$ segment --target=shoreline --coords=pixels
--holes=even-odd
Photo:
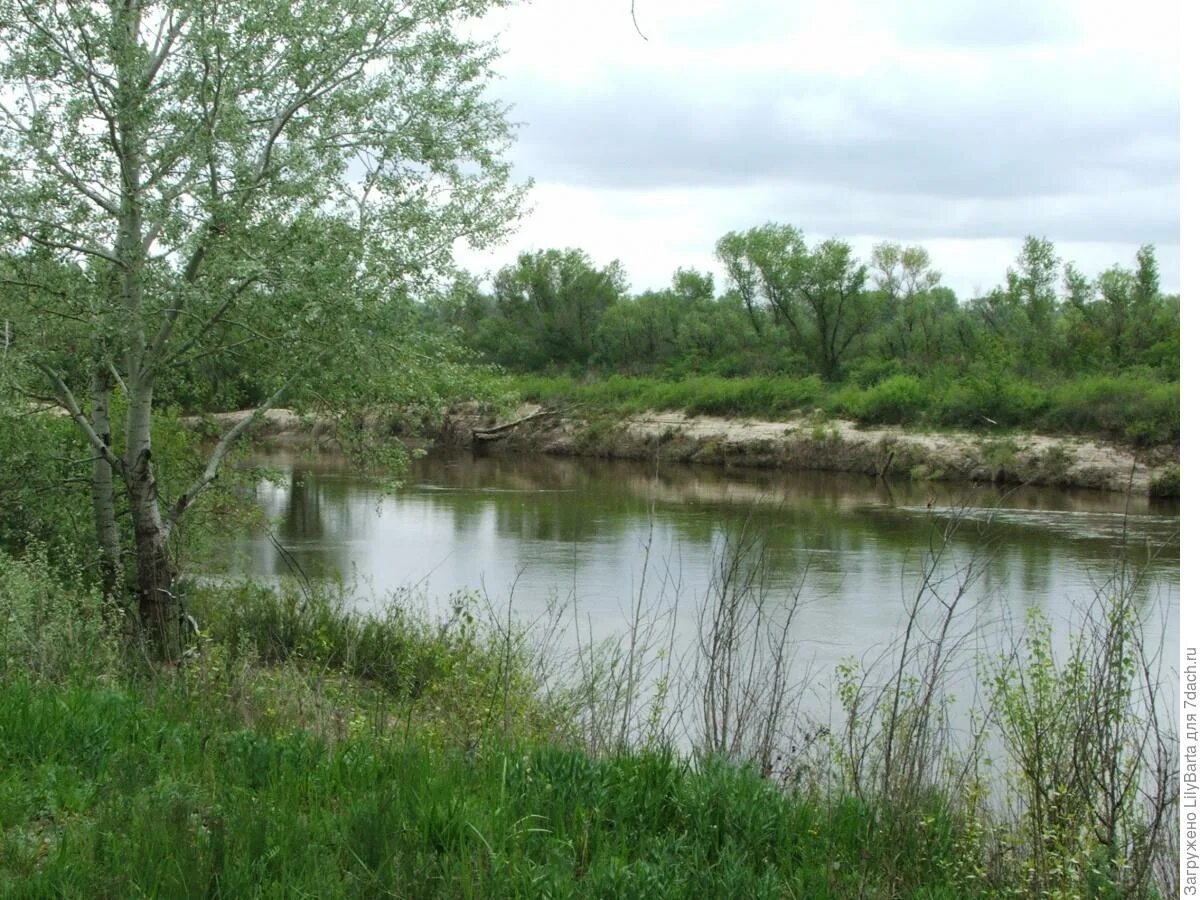
[[[548,455],[641,460],[801,471],[831,471],[918,481],[959,481],[1088,489],[1164,498],[1179,496],[1179,448],[1175,445],[1140,448],[1092,438],[1000,430],[995,435],[949,431],[916,431],[895,426],[862,427],[849,420],[798,414],[785,420],[718,417],[663,411],[630,415],[596,414],[525,404],[503,419],[467,405],[448,410],[438,433],[392,435],[410,445],[426,448],[470,449],[484,453],[543,453]],[[269,409],[252,433],[267,444],[320,446],[333,432],[329,423],[299,415],[288,409]],[[253,412],[248,410],[189,417],[184,423],[196,425],[211,423],[223,431]]]
[[[915,431],[894,426],[862,427],[848,420],[800,414],[783,421],[721,418],[673,411],[591,417],[525,404],[508,420],[519,423],[497,435],[497,419],[470,411],[448,413],[440,443],[490,452],[534,452],[559,455],[680,462],[710,465],[840,472],[918,481],[959,481],[1090,489],[1156,497],[1178,497],[1179,452],[1175,446],[1138,449],[1097,439],[1007,431],[991,435],[946,431]]]

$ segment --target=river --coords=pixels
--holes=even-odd
[[[1064,642],[1080,609],[1108,579],[1120,554],[1148,572],[1138,597],[1169,672],[1178,655],[1179,505],[1098,492],[903,482],[890,484],[861,476],[711,468],[548,457],[431,457],[417,461],[402,487],[387,475],[357,473],[336,457],[279,453],[257,459],[280,474],[258,484],[257,497],[271,523],[269,531],[232,538],[224,574],[270,579],[339,577],[349,582],[359,607],[368,611],[404,587],[439,615],[455,591],[474,591],[494,609],[534,622],[551,606],[565,612],[572,636],[624,636],[640,596],[643,608],[674,610],[675,639],[691,636],[727,534],[750,518],[768,550],[769,570],[763,582],[771,603],[782,605],[799,589],[801,602],[793,627],[797,655],[820,672],[848,656],[869,657],[896,637],[921,580],[923,562],[952,522],[957,526],[937,575],[943,596],[953,595],[969,562],[974,579],[966,592],[962,611],[977,618],[989,648],[1020,628],[1031,606],[1042,609]]]

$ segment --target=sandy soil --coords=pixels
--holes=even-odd
[[[570,412],[554,412],[528,403],[504,420],[521,423],[482,442],[478,433],[502,423],[467,409],[448,413],[439,440],[445,444],[482,447],[494,452],[528,452],[638,459],[662,459],[698,463],[853,472],[919,480],[968,480],[1078,487],[1146,494],[1178,495],[1179,447],[1141,449],[1093,439],[996,430],[995,434],[914,431],[892,426],[860,427],[852,421],[800,415],[780,421],[692,416],[682,412],[659,412],[590,421]],[[259,441],[293,444],[318,441],[327,428],[286,409],[267,409],[255,431]],[[243,411],[216,414],[200,418],[222,431],[251,413]]]
[[[1169,480],[1178,478],[1178,447],[1162,447],[1145,450],[1094,439],[996,430],[995,434],[914,431],[892,426],[862,427],[850,421],[800,415],[781,421],[690,416],[682,412],[652,412],[604,423],[582,421],[567,414],[540,418],[520,426],[492,445],[578,455],[648,458],[800,469],[819,469],[934,480],[966,480],[1082,487],[1146,495],[1154,489],[1170,495]],[[512,416],[513,421],[540,411],[537,406],[527,405]]]

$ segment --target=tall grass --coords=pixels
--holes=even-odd
[[[709,587],[698,612],[698,639],[694,657],[699,729],[696,745],[701,752],[753,764],[762,776],[786,777],[785,755],[790,758],[803,730],[796,710],[807,686],[807,676],[796,673],[796,633],[804,599],[804,574],[782,602],[773,597],[769,589],[770,560],[761,526],[749,516],[740,525],[724,533]]]
[[[595,410],[629,414],[658,410],[681,410],[691,414],[778,418],[819,409],[864,423],[977,429],[1022,428],[1058,433],[1090,435],[1148,446],[1179,441],[1179,384],[1133,373],[1109,376],[1085,376],[1056,383],[1035,383],[1001,372],[956,377],[940,371],[924,374],[896,374],[870,385],[825,385],[817,376],[796,377],[782,376],[735,377],[695,376],[672,380],[613,375],[595,382],[548,376],[504,376],[497,391],[542,404],[574,404]]]
[[[98,589],[87,586],[79,571],[67,561],[59,560],[52,566],[45,548],[35,544],[23,556],[15,557],[0,550],[0,679],[19,678],[58,681],[78,675],[110,674],[116,670],[120,655],[119,631],[112,622],[118,610],[105,604]]]
[[[560,377],[520,376],[508,380],[509,388],[522,398],[539,402],[576,403],[628,413],[656,410],[682,410],[691,414],[783,416],[795,410],[808,408],[818,403],[825,393],[822,383],[815,375],[797,378],[759,376],[755,377],[723,378],[715,376],[695,376],[676,381],[616,376],[592,382],[582,382]]]
[[[604,653],[578,652],[588,690],[548,680],[543,658],[557,650],[484,598],[461,595],[440,619],[423,619],[405,594],[377,618],[355,614],[335,588],[192,587],[188,605],[204,623],[196,652],[180,667],[154,675],[122,663],[115,637],[85,590],[46,571],[43,559],[0,560],[0,896],[336,896],[1169,897],[1177,759],[1156,658],[1145,640],[1137,571],[1121,566],[1083,611],[1064,654],[1041,621],[976,660],[979,633],[967,600],[983,561],[953,554],[957,516],[933,528],[894,650],[840,670],[841,725],[802,722],[796,713],[815,684],[796,675],[795,635],[804,627],[803,584],[780,605],[769,598],[770,560],[756,527],[770,527],[766,516],[728,534],[696,623],[695,645],[675,647],[677,593],[640,579],[632,599],[630,633]],[[985,675],[971,732],[955,725],[954,695],[973,663]],[[991,776],[980,761],[987,734],[999,763]],[[37,605],[51,591],[64,602]]]

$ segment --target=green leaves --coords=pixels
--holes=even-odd
[[[875,308],[865,290],[866,268],[853,257],[852,248],[843,241],[829,239],[809,251],[799,228],[772,223],[741,233],[728,233],[718,242],[716,251],[759,337],[771,328],[782,331],[795,350],[803,352],[823,378],[839,378],[847,359],[858,346],[870,323]]]
[[[458,22],[485,12],[492,3],[423,0],[404,5],[353,0],[149,0],[104,8],[57,1],[0,0],[0,171],[0,229],[17,275],[7,279],[16,322],[45,381],[122,483],[134,523],[142,614],[148,621],[175,622],[176,612],[153,612],[173,595],[166,543],[171,525],[210,483],[237,430],[218,442],[198,478],[184,480],[169,521],[161,515],[151,453],[154,394],[194,407],[275,402],[285,388],[310,387],[323,404],[384,398],[382,366],[405,369],[406,321],[383,312],[446,271],[456,239],[485,243],[501,234],[521,203],[522,190],[508,185],[509,127],[499,106],[483,98],[495,49],[466,37]],[[128,395],[123,461],[107,450],[106,388],[90,389],[97,372]],[[111,485],[103,472],[93,474],[94,504],[112,510]]]
[[[595,267],[589,257],[577,248],[521,254],[516,264],[502,269],[495,278],[495,308],[503,327],[495,334],[504,344],[497,348],[500,362],[532,368],[585,364],[596,350],[600,323],[606,311],[618,303],[625,291],[624,274],[616,261],[603,268]]]

